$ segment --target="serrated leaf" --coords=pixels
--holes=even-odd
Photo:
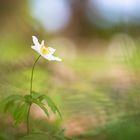
[[[33,99],[41,101],[43,100],[45,95],[43,94],[41,94],[37,92],[33,91],[32,94]]]
[[[7,97],[0,102],[3,104],[3,111],[5,112],[9,110],[14,107],[14,104],[21,101],[24,101],[23,97],[19,95],[11,95]]]
[[[33,91],[32,91],[32,95],[33,99],[37,99],[42,95],[37,92]]]
[[[49,118],[49,114],[47,109],[43,103],[37,100],[32,101],[41,108],[45,113]]]
[[[31,95],[25,95],[24,97],[25,101],[27,104],[31,104],[33,101],[33,99]]]
[[[27,114],[28,109],[29,105],[26,103],[24,103],[18,106],[17,107],[14,112],[13,116],[15,121],[15,125],[19,124],[19,122],[20,124],[22,120],[23,121]]]
[[[2,100],[4,101],[1,102],[7,103],[13,101],[15,102],[21,100],[19,101],[23,100],[23,97],[19,95],[11,95],[9,96]]]
[[[25,117],[27,115],[27,111],[29,104],[26,103],[25,100],[24,96],[18,95],[11,95],[7,97],[2,101],[3,103],[3,109],[6,113],[6,111],[10,113],[14,119],[15,120],[15,124],[19,124]]]
[[[62,118],[61,114],[59,110],[55,104],[52,100],[51,98],[46,95],[45,94],[44,98],[46,101],[48,105],[55,114],[57,112],[61,118]]]
[[[11,95],[7,97],[3,100],[5,101],[14,100],[22,100],[23,98],[23,96],[19,95]]]
[[[33,99],[34,97],[36,101],[37,99],[37,101],[42,103],[43,100],[47,102],[48,105],[55,114],[57,112],[59,115],[61,119],[62,119],[62,118],[61,114],[59,110],[55,104],[52,100],[51,98],[46,95],[42,94],[39,93],[34,91],[33,93],[32,91]]]
[[[14,101],[13,100],[9,101],[6,105],[5,103],[4,112],[8,112],[6,111],[10,110],[10,108],[14,106]]]

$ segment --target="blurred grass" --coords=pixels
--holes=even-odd
[[[134,114],[136,115],[132,114],[134,115],[124,116],[117,120],[113,120],[109,122],[104,126],[97,129],[93,131],[90,131],[84,134],[79,136],[78,138],[82,140],[92,140],[92,139],[96,140],[100,139],[105,140],[133,140],[131,139],[139,140],[140,138],[140,132],[139,127],[140,119],[140,115],[138,114]]]

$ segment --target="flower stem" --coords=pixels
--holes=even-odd
[[[34,71],[35,66],[37,62],[41,56],[40,54],[35,61],[32,68],[31,78],[30,83],[30,95],[32,95],[32,84]]]
[[[41,56],[40,54],[35,61],[33,65],[31,74],[30,87],[30,95],[32,95],[32,87],[33,83],[32,85],[33,81],[33,77],[35,66]],[[31,133],[30,132],[30,121],[29,116],[30,118],[30,112],[32,103],[30,103],[29,106],[27,114],[27,134]]]

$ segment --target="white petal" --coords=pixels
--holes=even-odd
[[[33,41],[34,45],[30,47],[33,49],[43,57],[48,60],[51,61],[55,60],[56,61],[63,61],[58,57],[56,57],[52,55],[55,51],[55,49],[51,47],[48,47],[49,50],[49,54],[45,55],[42,54],[41,50],[40,50],[43,45],[44,47],[44,40],[41,41],[41,44],[39,43],[37,37],[36,36],[32,36]]]
[[[44,46],[44,40],[41,41],[41,46]]]
[[[43,57],[49,60],[50,61],[55,61],[53,60],[58,61],[63,61],[58,57],[56,57],[52,55],[44,55]]]
[[[33,48],[31,49],[37,50],[37,47],[35,45],[30,47]]]
[[[35,50],[36,52],[40,54],[40,50],[35,46],[31,46],[31,48]]]
[[[36,51],[36,52],[40,54],[40,46],[34,45],[30,47]]]
[[[35,46],[40,46],[40,42],[39,44],[38,40],[36,36],[32,36],[33,42]]]
[[[32,49],[36,50],[39,54],[40,52],[40,48],[41,46],[39,42],[38,41],[37,37],[33,36],[32,37],[34,45],[33,47],[32,45]]]
[[[58,57],[55,57],[55,60],[58,61],[62,61],[62,59]]]
[[[49,54],[53,54],[54,53],[56,49],[52,48],[53,47],[48,47],[48,48],[50,52]]]

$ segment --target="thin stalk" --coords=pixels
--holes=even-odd
[[[27,114],[27,134],[31,133],[30,132],[30,118],[29,120],[31,106],[33,104],[29,104],[29,106]]]
[[[33,65],[31,74],[30,87],[30,95],[32,95],[32,87],[33,79],[34,69],[37,62],[41,56],[40,54],[37,59],[35,61]]]
[[[31,74],[30,87],[30,95],[32,95],[32,91],[33,79],[34,71],[36,64],[38,61],[41,55],[39,55],[35,61],[33,65]],[[30,103],[29,106],[27,114],[27,134],[31,133],[30,132],[30,121],[29,116],[30,118],[30,112],[32,103]]]

